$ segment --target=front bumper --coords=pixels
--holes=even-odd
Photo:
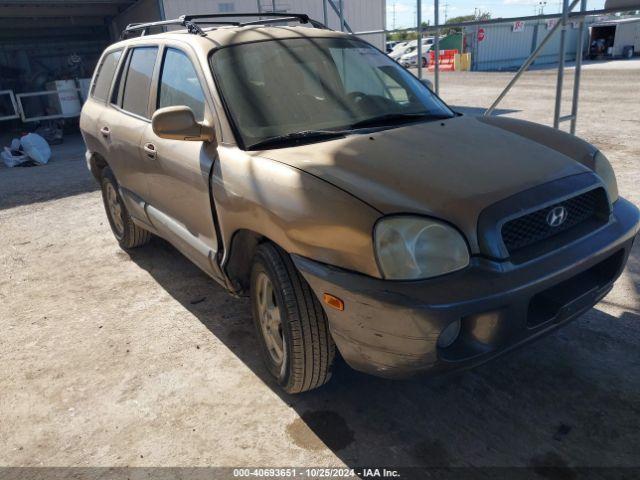
[[[535,339],[574,319],[597,303],[608,293],[623,270],[639,227],[640,214],[635,206],[621,198],[614,204],[611,219],[605,226],[559,249],[522,264],[494,261],[476,257],[467,269],[437,278],[418,281],[391,281],[381,280],[318,263],[293,254],[295,264],[320,299],[327,292],[344,300],[344,312],[326,307],[331,333],[342,356],[355,369],[380,376],[396,378],[424,372],[434,373],[474,366]],[[438,336],[450,323],[461,320],[461,333],[453,344],[445,348],[437,347]]]

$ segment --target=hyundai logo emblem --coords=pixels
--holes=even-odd
[[[563,206],[556,206],[550,210],[546,216],[546,221],[549,226],[554,227],[558,227],[562,225],[566,220],[568,216],[567,209]]]

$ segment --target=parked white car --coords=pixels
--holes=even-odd
[[[417,67],[418,63],[418,51],[416,47],[412,51],[401,56],[398,62],[405,67]],[[429,52],[433,46],[433,42],[427,45],[423,44],[422,49],[422,67],[424,68],[428,67],[429,56]]]
[[[401,56],[411,51],[411,49],[415,50],[417,47],[417,41],[413,40],[415,41],[403,42],[395,46],[393,50],[387,55],[394,60],[398,61]]]

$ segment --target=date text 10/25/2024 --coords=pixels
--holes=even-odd
[[[263,478],[276,477],[280,478],[284,477],[295,478],[325,478],[329,479],[338,478],[398,478],[402,475],[396,470],[383,468],[363,468],[359,469],[343,468],[238,468],[233,470],[233,477],[238,478],[246,477]]]

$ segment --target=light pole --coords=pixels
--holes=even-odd
[[[540,1],[538,2],[539,10],[539,14],[542,15],[544,14],[544,9],[547,4],[547,1]]]

